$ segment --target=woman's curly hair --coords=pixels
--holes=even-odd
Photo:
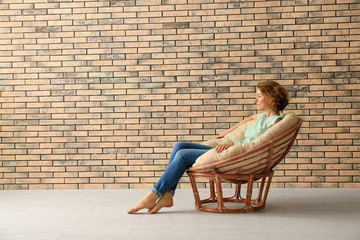
[[[272,81],[265,81],[258,83],[257,88],[268,97],[274,109],[275,110],[279,112],[284,110],[285,108],[289,103],[289,94],[286,88],[279,84],[279,83]]]

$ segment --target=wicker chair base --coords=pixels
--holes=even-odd
[[[195,200],[195,208],[201,211],[216,213],[243,213],[256,211],[264,209],[270,186],[273,174],[273,170],[267,173],[243,175],[225,174],[216,174],[192,172],[187,172],[189,176]],[[210,197],[206,199],[200,199],[200,196],[195,179],[200,177],[209,179],[210,187]],[[225,182],[236,184],[234,196],[227,198],[223,197],[222,183]],[[258,191],[257,197],[253,199],[253,189],[255,180],[260,183]],[[226,203],[238,203],[242,207],[238,208],[228,208]],[[241,189],[242,185],[246,185],[246,195],[243,199],[241,195]],[[216,207],[212,207],[208,205],[214,205],[215,202]]]

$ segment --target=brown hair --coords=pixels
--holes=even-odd
[[[265,81],[258,83],[257,88],[268,97],[275,111],[283,111],[288,104],[289,102],[289,94],[286,88],[283,87],[283,86],[276,82],[270,81]]]

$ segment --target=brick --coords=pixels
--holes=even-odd
[[[65,189],[88,188],[150,188],[165,170],[172,146],[177,141],[202,141],[229,127],[244,117],[256,113],[253,103],[256,82],[263,80],[275,80],[289,87],[292,100],[287,110],[300,115],[304,121],[298,139],[283,164],[278,166],[273,186],[280,187],[357,187],[360,178],[351,176],[357,173],[359,135],[358,76],[359,27],[357,23],[359,10],[355,0],[330,0],[264,1],[201,3],[197,1],[138,1],[114,2],[72,1],[46,3],[42,0],[9,1],[1,19],[3,26],[0,44],[4,48],[0,62],[0,87],[2,94],[0,100],[1,152],[0,173],[0,189]],[[187,177],[181,179],[180,187],[190,187]]]

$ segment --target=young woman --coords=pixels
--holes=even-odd
[[[177,185],[187,168],[191,167],[195,162],[197,158],[213,147],[194,143],[180,142],[174,145],[169,161],[168,167],[162,176],[151,190],[132,208],[127,211],[129,214],[134,213],[144,208],[149,209],[147,213],[152,214],[157,212],[164,207],[173,207],[173,198]],[[245,139],[235,143],[235,145],[252,141],[266,131],[271,126],[281,120],[280,112],[283,111],[288,104],[289,100],[289,95],[287,90],[282,86],[275,82],[264,81],[259,83],[257,86],[256,97],[255,102],[257,106],[257,110],[263,111],[263,113],[253,115],[246,118],[231,128],[219,134],[216,138],[222,138],[243,123],[249,121],[256,119],[255,123],[248,128],[245,133]],[[233,145],[221,144],[216,147],[215,152],[220,153]]]

